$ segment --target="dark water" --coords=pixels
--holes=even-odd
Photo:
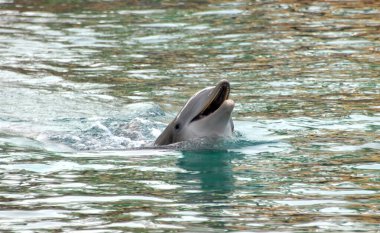
[[[223,232],[380,232],[380,5],[378,1],[328,1],[324,2],[292,1],[126,1],[0,0],[0,229],[4,231],[27,232]],[[137,149],[152,142],[193,93],[224,78],[232,83],[232,97],[236,103],[234,114],[236,136],[229,141],[221,142],[206,150],[154,149]]]

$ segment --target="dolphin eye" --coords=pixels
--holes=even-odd
[[[181,124],[177,123],[174,128],[177,130],[180,129],[180,125]]]

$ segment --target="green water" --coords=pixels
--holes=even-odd
[[[335,232],[380,232],[380,7],[379,1],[338,1],[314,2],[302,1],[96,1],[0,0],[0,231],[11,232]],[[155,139],[193,93],[207,86],[214,85],[219,79],[229,79],[232,90],[231,97],[236,103],[233,115],[236,131],[234,139],[219,142],[206,148],[168,149],[143,148]]]

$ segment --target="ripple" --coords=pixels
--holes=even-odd
[[[148,9],[146,10],[121,10],[117,12],[120,14],[124,14],[122,15],[129,14],[144,15],[157,14],[161,14],[165,12],[165,10],[157,9]]]
[[[380,163],[373,163],[371,164],[367,164],[355,165],[348,166],[346,167],[356,169],[371,170],[380,170]]]
[[[167,224],[163,224],[155,223],[150,221],[146,221],[142,220],[143,221],[134,221],[122,223],[113,223],[102,227],[112,227],[110,228],[117,227],[125,227],[131,228],[154,229],[185,229],[185,227]]]
[[[318,205],[322,205],[341,204],[345,204],[349,203],[347,201],[337,200],[332,200],[327,199],[323,200],[276,200],[275,202],[280,204],[294,206],[301,206]]]
[[[159,221],[168,222],[204,222],[208,221],[208,218],[204,217],[188,216],[181,216],[180,218],[176,217],[170,218],[160,218],[156,219]]]
[[[145,184],[146,185],[154,189],[163,190],[171,190],[180,188],[182,186],[176,185],[172,185],[162,181],[140,181],[139,183]],[[155,171],[157,171],[156,169]]]
[[[214,15],[231,15],[242,14],[246,14],[250,12],[242,10],[236,9],[229,9],[227,10],[220,10],[206,11],[194,13],[193,15],[197,16]]]
[[[337,207],[327,207],[329,208],[324,208],[319,210],[320,212],[328,214],[357,214],[358,212],[358,211],[350,209],[343,208]]]
[[[146,44],[151,44],[166,43],[184,37],[184,35],[182,34],[170,34],[172,35],[165,34],[162,34],[158,35],[153,35],[149,36],[139,37],[132,38],[132,41],[139,43]]]
[[[40,173],[50,173],[64,171],[86,170],[90,169],[99,170],[106,170],[114,168],[114,166],[110,165],[102,164],[82,165],[72,162],[61,161],[57,162],[48,164],[33,164],[29,163],[25,164],[16,164],[4,165],[0,165],[0,168],[5,169],[10,171],[19,170],[23,170]]]
[[[4,221],[21,221],[19,222],[25,221],[25,219],[31,220],[35,221],[39,219],[50,218],[62,218],[66,217],[69,212],[69,211],[60,210],[48,209],[42,209],[40,210],[12,210],[0,211],[0,218]]]
[[[308,195],[312,194],[317,195],[335,196],[350,195],[364,195],[377,194],[378,192],[371,190],[328,190],[308,189],[293,189],[292,192],[297,193],[304,194],[308,194]]]
[[[365,149],[372,149],[376,150],[380,149],[380,143],[365,143],[367,144],[353,146],[349,145],[335,146],[331,146],[333,147],[328,148],[328,150],[333,151],[355,151]]]
[[[312,227],[325,230],[334,230],[347,231],[358,230],[362,229],[363,225],[361,223],[357,223],[348,221],[335,221],[337,222],[330,221],[313,221],[315,222],[311,222],[302,224],[297,224],[294,226],[299,227]]]
[[[150,212],[138,211],[134,212],[130,212],[129,214],[133,216],[142,217],[149,217],[154,216],[154,214]]]
[[[139,25],[142,27],[159,28],[178,28],[187,26],[189,24],[183,23],[153,23],[151,24],[143,24]]]
[[[12,202],[15,204],[27,205],[46,204],[68,204],[89,203],[105,203],[109,202],[130,201],[141,201],[148,202],[169,203],[174,201],[163,198],[144,196],[61,196],[59,197],[55,197],[36,199],[30,199],[19,201]]]

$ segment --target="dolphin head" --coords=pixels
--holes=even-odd
[[[175,118],[155,141],[155,145],[164,145],[196,138],[218,136],[216,137],[231,136],[233,131],[233,124],[231,118],[231,114],[234,107],[234,100],[229,99],[230,85],[227,80],[222,80],[214,87],[208,87],[198,92],[191,97]]]

